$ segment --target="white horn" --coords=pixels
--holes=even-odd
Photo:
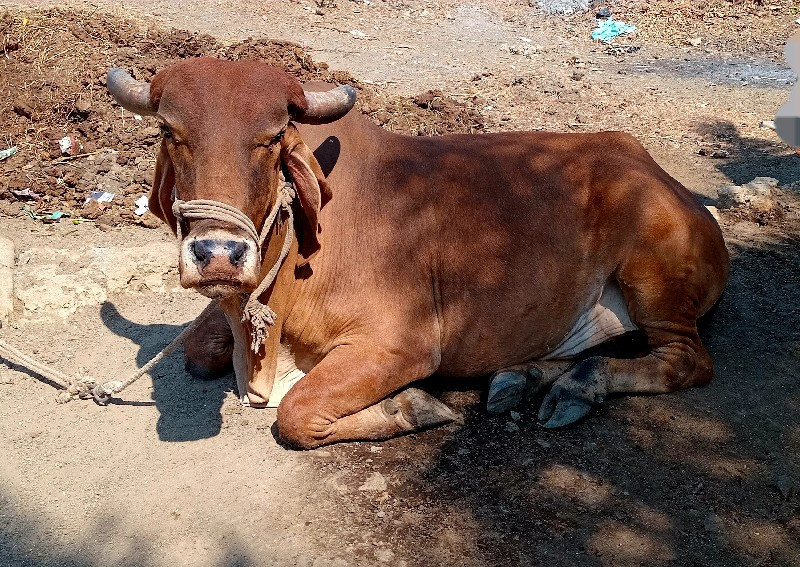
[[[136,114],[145,115],[155,115],[156,111],[152,106],[150,100],[150,84],[137,81],[126,71],[120,68],[112,68],[108,70],[107,79],[107,87],[110,93],[117,102],[124,108]]]
[[[356,92],[350,85],[341,85],[330,90],[322,92],[304,91],[305,97],[308,104],[308,108],[304,114],[296,119],[297,122],[305,123],[318,124],[330,122],[335,120],[346,114],[354,105],[356,101]]]

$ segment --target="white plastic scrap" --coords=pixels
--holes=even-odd
[[[88,203],[89,201],[94,200],[101,203],[106,202],[112,202],[115,196],[115,194],[107,192],[101,191],[90,192],[90,195],[86,198],[85,203]]]
[[[145,213],[149,211],[148,200],[148,195],[143,195],[134,202],[137,207],[134,212],[135,215],[140,216],[144,215]]]
[[[18,150],[18,146],[14,146],[4,150],[0,150],[0,161],[1,161],[10,157],[16,154]]]
[[[59,146],[62,153],[69,153],[72,148],[73,143],[73,139],[69,136],[65,136],[59,140]]]

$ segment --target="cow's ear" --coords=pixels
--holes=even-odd
[[[153,187],[149,196],[148,205],[151,212],[171,227],[173,233],[177,234],[177,222],[172,210],[173,194],[175,183],[175,177],[173,164],[166,147],[166,143],[162,141],[156,164]]]
[[[320,166],[312,152],[303,141],[294,125],[290,123],[287,128],[282,140],[281,158],[292,177],[303,212],[301,222],[296,223],[296,229],[298,236],[300,258],[298,262],[298,267],[307,264],[320,248],[320,244],[318,235],[320,231],[319,216],[322,205],[331,198],[330,190]]]

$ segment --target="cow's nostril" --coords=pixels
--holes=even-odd
[[[247,251],[248,247],[247,242],[235,241],[230,241],[226,243],[229,251],[229,255],[230,261],[233,265],[237,265],[241,263]]]
[[[214,242],[211,240],[195,240],[190,245],[191,251],[198,263],[204,266],[208,264],[213,254]]]

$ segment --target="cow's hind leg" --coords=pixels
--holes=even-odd
[[[387,439],[402,434],[421,430],[453,421],[457,418],[450,409],[435,398],[416,388],[411,388],[395,393],[417,379],[428,376],[434,369],[432,365],[415,363],[395,353],[362,351],[352,345],[335,349],[288,391],[278,407],[277,428],[281,440],[291,446],[307,449],[343,441]]]
[[[693,277],[668,278],[670,265],[654,263],[647,267],[640,264],[634,269],[620,269],[617,278],[627,302],[631,318],[646,336],[648,349],[643,357],[626,359],[595,356],[579,361],[567,372],[556,380],[540,407],[539,418],[546,421],[545,427],[560,427],[573,423],[586,415],[594,404],[602,402],[608,394],[638,393],[655,394],[708,384],[712,375],[712,362],[698,335],[696,323],[698,315],[719,297],[725,276],[706,278],[704,273]]]
[[[572,366],[572,361],[556,360],[558,361],[539,361],[508,367],[494,373],[489,379],[489,390],[487,398],[487,412],[494,415],[500,414],[518,407],[524,403],[530,401],[537,393],[550,386]]]

